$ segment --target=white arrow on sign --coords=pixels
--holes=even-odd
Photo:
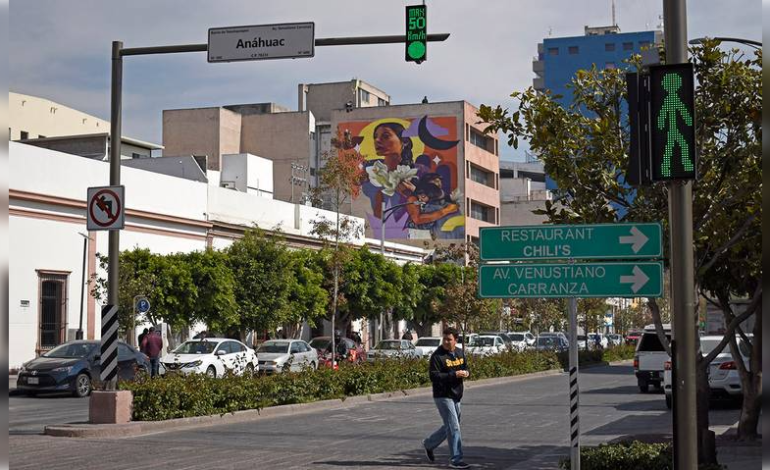
[[[635,226],[633,226],[630,231],[631,231],[631,236],[623,236],[619,237],[619,244],[632,244],[632,249],[634,253],[638,253],[639,250],[645,245],[649,238]]]
[[[632,284],[631,288],[633,293],[637,293],[649,280],[649,277],[644,273],[642,269],[637,266],[634,266],[633,271],[633,275],[629,276],[620,276],[620,283],[625,284]]]

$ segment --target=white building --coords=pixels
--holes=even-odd
[[[110,163],[10,141],[9,206],[10,251],[9,266],[9,367],[13,369],[51,347],[73,338],[79,322],[83,253],[83,233],[88,237],[86,274],[88,278],[98,272],[96,253],[107,254],[108,232],[86,232],[86,192],[88,187],[108,185]],[[280,228],[283,236],[291,246],[319,247],[322,242],[311,235],[312,221],[322,217],[332,220],[335,214],[315,208],[272,199],[271,188],[262,183],[272,180],[267,160],[251,155],[230,155],[222,160],[246,168],[245,181],[237,180],[233,190],[221,186],[227,167],[221,172],[204,172],[204,177],[178,177],[165,159],[158,159],[158,172],[122,165],[121,182],[125,187],[126,225],[120,236],[121,250],[142,247],[161,254],[227,247],[248,228],[256,224],[269,232]],[[82,320],[85,339],[100,338],[100,305],[87,291]],[[421,261],[425,253],[424,249],[387,242],[388,255],[399,261]],[[378,250],[380,241],[360,238],[352,241],[354,245],[369,245]],[[363,224],[363,219],[354,219],[355,224]]]

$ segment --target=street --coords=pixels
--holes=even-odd
[[[43,423],[86,422],[88,401],[66,398],[42,398],[10,397],[10,463],[13,468],[76,468],[144,469],[164,467],[178,469],[289,468],[369,468],[373,469],[442,467],[449,461],[447,447],[443,444],[436,452],[436,463],[430,465],[420,447],[420,441],[440,424],[438,416],[431,397],[412,397],[352,406],[344,411],[333,410],[239,424],[215,426],[122,439],[72,439],[33,435],[41,432]],[[466,461],[481,469],[552,469],[567,451],[568,435],[567,375],[534,378],[509,384],[467,388],[463,402],[462,428]],[[671,417],[661,393],[640,394],[631,367],[623,365],[592,368],[581,372],[581,441],[583,445],[594,445],[628,435],[671,434]],[[711,413],[712,428],[732,425],[738,420],[739,409],[721,406]]]

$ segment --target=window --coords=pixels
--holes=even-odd
[[[472,129],[471,128],[470,135],[470,142],[474,145],[487,151],[490,151],[490,138]]]
[[[558,47],[554,47],[556,48],[548,48],[548,54],[552,56],[557,56],[559,55],[559,51]]]
[[[470,214],[472,218],[490,223],[494,223],[493,218],[493,213],[492,208],[475,202],[471,202],[471,207]]]
[[[633,50],[633,42],[624,42],[623,45],[623,49],[624,51],[628,51]]]
[[[470,165],[470,179],[478,183],[491,187],[490,182],[490,177],[491,173],[485,171],[480,168],[474,165]]]
[[[137,159],[142,157],[142,155],[138,153],[134,152],[132,152],[131,158],[133,159]]]
[[[291,345],[290,352],[291,354],[300,353],[300,344],[296,342],[292,342]]]
[[[642,49],[650,47],[650,42],[648,41],[640,41],[639,44],[640,48],[642,48]]]
[[[615,51],[615,43],[606,43],[605,46],[605,51],[610,52]]]
[[[38,341],[39,349],[44,350],[50,349],[64,343],[66,330],[67,282],[68,275],[39,272],[40,299],[39,334]]]
[[[26,131],[20,131],[20,139],[23,140],[28,139],[29,137],[29,133]]]
[[[577,46],[570,46],[568,49],[569,56],[570,55],[575,55],[579,54],[579,47]]]
[[[378,106],[387,106],[388,104],[388,102],[387,101],[383,99],[378,97]]]
[[[364,102],[369,103],[370,97],[370,93],[367,91],[363,89],[359,89],[359,92],[360,100],[363,104]]]
[[[38,135],[38,138],[43,139],[47,137],[43,135]]]
[[[124,361],[131,360],[134,358],[134,354],[126,344],[118,342],[118,361]]]

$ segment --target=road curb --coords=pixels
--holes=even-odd
[[[330,410],[350,408],[361,404],[421,396],[432,396],[432,387],[421,387],[412,389],[349,397],[342,399],[325,400],[308,403],[275,406],[257,410],[244,410],[226,414],[174,419],[162,421],[146,421],[123,424],[70,424],[45,426],[44,435],[59,437],[82,438],[104,438],[129,437],[208,426],[258,421],[264,419]],[[551,370],[508,377],[485,379],[466,383],[467,389],[497,385],[532,379],[563,374],[563,370]]]

